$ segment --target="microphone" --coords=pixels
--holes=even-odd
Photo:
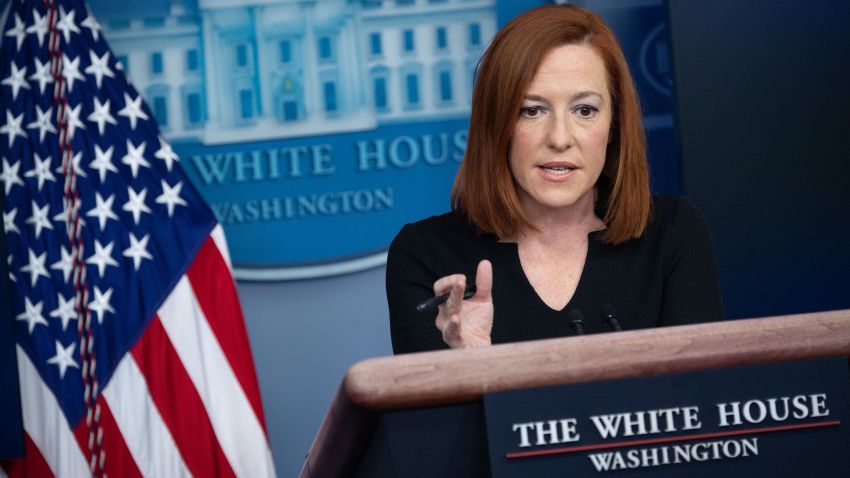
[[[574,331],[576,335],[584,335],[584,316],[578,309],[572,309],[567,312],[567,318],[572,326]]]
[[[602,314],[604,319],[606,320],[613,331],[622,331],[622,328],[619,323],[616,317],[616,311],[612,304],[606,302],[602,304]]]

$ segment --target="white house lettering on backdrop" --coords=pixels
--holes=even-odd
[[[196,154],[190,156],[191,163],[204,185],[211,186],[252,182],[273,181],[331,175],[338,171],[334,154],[339,154],[348,167],[359,173],[384,170],[390,168],[407,169],[419,164],[439,166],[451,161],[458,164],[463,158],[467,137],[467,130],[460,130],[450,134],[446,132],[413,136],[399,136],[389,139],[356,140],[351,150],[340,153],[336,153],[331,144],[323,143],[301,146]]]
[[[817,393],[716,403],[711,411],[703,414],[698,406],[684,406],[593,415],[586,418],[584,422],[574,417],[561,417],[552,419],[511,424],[511,432],[516,438],[517,447],[524,450],[516,454],[536,453],[528,450],[535,447],[569,443],[573,446],[580,446],[582,423],[599,438],[599,449],[605,450],[587,455],[597,472],[757,456],[759,452],[758,438],[750,437],[733,438],[727,434],[736,428],[759,427],[762,431],[754,430],[753,435],[765,430],[766,421],[777,427],[802,420],[829,417],[828,398],[825,393]],[[662,446],[651,446],[646,440],[659,434],[681,433],[678,437],[665,435]],[[711,434],[696,433],[704,428],[704,422],[715,424]],[[628,440],[640,437],[643,445],[630,445]],[[585,445],[585,450],[593,451],[594,445]],[[741,435],[741,429],[732,434]],[[671,440],[679,443],[665,444]]]

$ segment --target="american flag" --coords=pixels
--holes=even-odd
[[[27,456],[2,465],[8,476],[204,476],[273,477],[274,467],[266,433],[258,386],[222,230],[181,169],[179,159],[160,132],[140,94],[129,83],[83,0],[13,0],[3,29],[0,64],[0,178],[5,196],[3,218],[13,295],[16,341]]]

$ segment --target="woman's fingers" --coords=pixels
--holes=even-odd
[[[438,314],[435,321],[437,328],[441,331],[444,341],[451,347],[471,347],[485,345],[489,345],[493,318],[492,297],[492,288],[493,276],[492,265],[488,260],[483,260],[478,264],[475,277],[477,291],[472,300],[465,304],[463,299],[467,284],[466,276],[462,274],[456,274],[440,278],[435,282],[433,288],[436,296],[448,294],[447,302],[439,306]]]
[[[466,277],[462,274],[455,274],[441,278],[435,282],[434,287],[435,296],[450,294],[447,302],[439,307],[440,313],[444,313],[448,316],[458,313],[462,305],[463,295],[466,285]]]
[[[487,260],[482,260],[478,265],[476,273],[476,298],[486,299],[490,300],[491,296],[493,276],[492,264]]]

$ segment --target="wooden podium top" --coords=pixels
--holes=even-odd
[[[378,412],[393,410],[463,403],[481,400],[483,393],[582,382],[653,375],[834,356],[850,356],[850,310],[835,311],[630,331],[497,345],[476,349],[439,351],[370,359],[357,363],[349,369],[313,443],[301,476],[336,476],[355,465],[362,442],[367,440]]]

